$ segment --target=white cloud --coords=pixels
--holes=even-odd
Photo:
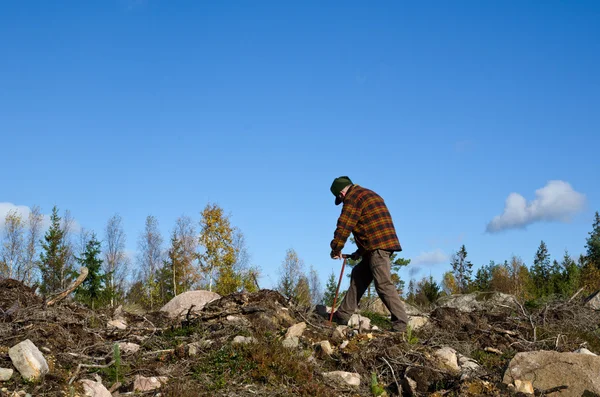
[[[486,228],[486,232],[493,233],[509,229],[519,228],[523,228],[536,222],[547,221],[569,222],[573,215],[583,210],[586,202],[586,196],[574,190],[569,183],[559,180],[551,180],[544,187],[536,190],[536,198],[532,201],[528,203],[524,197],[517,193],[512,193],[507,197],[504,210],[502,214],[494,217],[488,224]]]
[[[7,214],[12,211],[16,211],[20,215],[24,221],[26,221],[31,211],[29,207],[21,205],[16,205],[12,203],[6,202],[0,202],[0,229],[4,229],[5,223],[5,219]]]
[[[29,215],[31,213],[31,209],[27,206],[22,205],[18,205],[8,202],[0,202],[0,233],[4,228],[6,215],[11,211],[16,211],[21,217],[26,227]],[[50,215],[42,214],[43,219],[42,220],[41,229],[45,231],[49,228],[50,224]],[[75,219],[71,227],[71,232],[77,233],[81,231],[81,226]],[[64,217],[64,213],[59,213],[59,215],[62,219]]]
[[[411,265],[421,265],[419,266],[434,265],[443,263],[447,263],[449,259],[449,256],[439,249],[435,249],[437,250],[427,252],[423,252],[415,258],[411,260]]]

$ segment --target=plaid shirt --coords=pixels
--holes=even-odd
[[[360,253],[380,249],[395,251],[402,251],[391,216],[382,198],[375,192],[357,185],[351,185],[344,199],[342,211],[337,223],[337,227],[334,233],[334,238],[331,243],[332,256],[339,255],[352,231]]]

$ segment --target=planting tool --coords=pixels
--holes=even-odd
[[[339,279],[335,294],[333,303],[330,315],[329,321],[330,325],[332,322],[333,316],[335,309],[335,307],[341,283],[347,259],[351,257],[351,255],[346,254],[342,254],[343,262]]]

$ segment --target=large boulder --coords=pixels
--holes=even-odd
[[[563,386],[567,387],[552,395],[580,397],[587,391],[590,395],[600,395],[600,357],[591,355],[567,352],[563,353],[551,351],[518,352],[511,361],[504,375],[503,382],[510,385],[514,385],[517,389],[522,385],[531,383],[535,389],[542,391]]]
[[[468,294],[456,294],[443,297],[439,299],[436,303],[439,307],[454,308],[462,312],[487,311],[493,313],[501,312],[512,309],[517,310],[519,305],[515,297],[511,295],[498,292],[475,292]]]
[[[192,308],[191,312],[193,313],[202,310],[206,304],[207,304],[222,297],[218,294],[210,291],[202,290],[195,291],[188,291],[176,296],[163,306],[160,310],[167,313],[169,317],[174,318],[181,317],[181,318],[185,317],[189,310]]]
[[[378,296],[375,298],[364,298],[361,302],[361,311],[368,311],[376,313],[385,316],[389,316],[390,312]],[[412,316],[418,316],[422,315],[421,311],[416,307],[411,305],[404,301],[402,301],[407,315]]]

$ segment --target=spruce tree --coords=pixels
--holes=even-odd
[[[457,285],[460,293],[467,293],[471,285],[472,263],[466,259],[468,255],[464,243],[460,249],[453,257],[452,264],[453,274],[456,280]]]
[[[105,297],[105,292],[107,277],[104,273],[102,267],[103,260],[100,259],[101,251],[101,244],[97,239],[95,234],[92,234],[81,257],[76,258],[80,265],[88,268],[88,275],[81,285],[77,289],[75,293],[76,299],[94,309],[98,307]]]
[[[551,269],[550,265],[551,261],[545,242],[542,240],[535,255],[533,265],[531,269],[531,276],[534,287],[534,292],[537,297],[544,297],[550,290],[550,277]]]
[[[334,300],[335,294],[337,287],[336,279],[335,278],[335,274],[332,272],[328,278],[323,296],[323,304],[327,306],[332,306]]]
[[[570,256],[566,249],[561,264],[562,271],[561,294],[566,297],[571,296],[575,293],[579,286],[581,275],[581,268],[577,264]]]
[[[589,232],[589,236],[586,241],[586,257],[587,261],[598,269],[600,269],[600,215],[597,210],[595,214],[595,219],[593,225],[593,230]]]
[[[58,208],[54,205],[50,219],[51,224],[42,241],[42,251],[40,254],[40,267],[42,282],[40,289],[43,294],[51,294],[60,291],[62,279],[61,274],[66,261],[66,257],[68,253],[67,248],[64,244],[64,231],[61,226],[61,219],[58,214]]]

